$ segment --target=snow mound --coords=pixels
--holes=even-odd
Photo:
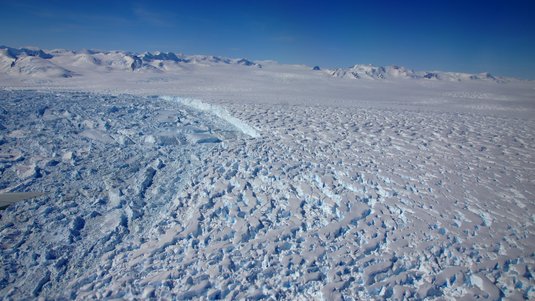
[[[72,64],[76,66],[98,66],[102,65],[102,61],[89,53],[79,53],[81,54],[77,54],[73,57],[74,61]]]
[[[165,96],[160,97],[165,100],[174,100],[182,104],[193,108],[198,110],[212,114],[226,121],[231,124],[245,134],[251,137],[256,138],[260,136],[258,131],[238,118],[234,117],[223,108],[219,106],[201,101],[202,100],[194,99],[177,97]]]

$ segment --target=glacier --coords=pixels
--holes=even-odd
[[[459,299],[526,300],[535,298],[535,182],[535,84],[531,81],[502,78],[484,73],[477,75],[446,72],[417,72],[401,67],[356,66],[333,70],[272,62],[158,52],[148,53],[23,49],[4,47],[0,54],[0,194],[23,193],[33,198],[20,200],[0,212],[0,299],[63,299],[290,300],[455,300]]]

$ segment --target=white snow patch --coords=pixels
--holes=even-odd
[[[260,135],[256,129],[237,118],[232,116],[228,111],[221,107],[213,104],[207,103],[197,99],[186,98],[169,96],[161,96],[162,99],[170,101],[176,101],[182,104],[198,110],[212,114],[226,121],[231,124],[245,134],[251,137],[256,138],[260,136]]]

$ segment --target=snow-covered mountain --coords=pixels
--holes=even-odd
[[[404,67],[396,66],[379,66],[358,64],[348,68],[338,68],[334,70],[328,70],[327,72],[334,77],[357,79],[412,79],[435,80],[460,81],[479,80],[501,82],[509,81],[510,79],[496,77],[487,72],[475,74],[454,72],[432,71],[416,71]]]
[[[87,50],[75,51],[60,49],[48,51],[39,49],[19,48],[13,48],[5,46],[0,46],[0,70],[13,75],[27,75],[41,77],[70,77],[75,75],[83,76],[85,72],[98,71],[144,71],[158,73],[175,71],[178,64],[196,64],[200,65],[221,64],[234,64],[261,68],[261,65],[245,59],[233,59],[214,56],[198,55],[187,56],[171,52],[147,52],[139,54],[123,51],[109,51]],[[78,72],[73,71],[75,68]]]
[[[61,49],[48,51],[40,49],[20,48],[13,48],[5,46],[0,46],[0,70],[11,75],[28,75],[34,77],[63,77],[82,76],[89,72],[102,72],[125,71],[161,73],[177,73],[184,72],[185,68],[192,65],[200,66],[227,65],[242,65],[247,67],[262,68],[262,64],[242,58],[237,59],[206,55],[186,55],[177,53],[157,51],[153,52],[135,53],[123,51],[108,51],[88,50],[74,51]],[[406,79],[419,80],[470,81],[490,81],[503,83],[512,80],[507,78],[496,77],[488,73],[473,74],[465,73],[434,71],[415,71],[401,66],[379,66],[358,64],[348,68],[326,69],[320,72],[328,77],[353,79],[384,80]],[[311,71],[320,71],[319,67],[310,68]]]
[[[35,76],[58,77],[69,77],[73,75],[73,72],[56,64],[52,60],[54,56],[39,49],[34,49],[22,48],[18,49],[7,47],[0,47],[0,71],[12,74]]]

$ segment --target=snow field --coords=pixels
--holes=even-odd
[[[0,295],[7,299],[43,297],[88,299],[141,298],[208,299],[322,299],[326,300],[363,299],[534,299],[534,256],[534,121],[474,114],[328,106],[265,104],[226,104],[224,108],[197,101],[177,102],[175,98],[112,96],[83,93],[47,93],[4,91],[1,95],[1,190],[6,191],[42,191],[47,195],[32,201],[20,202],[1,213],[0,226]],[[255,130],[255,135],[247,135],[245,128]]]

